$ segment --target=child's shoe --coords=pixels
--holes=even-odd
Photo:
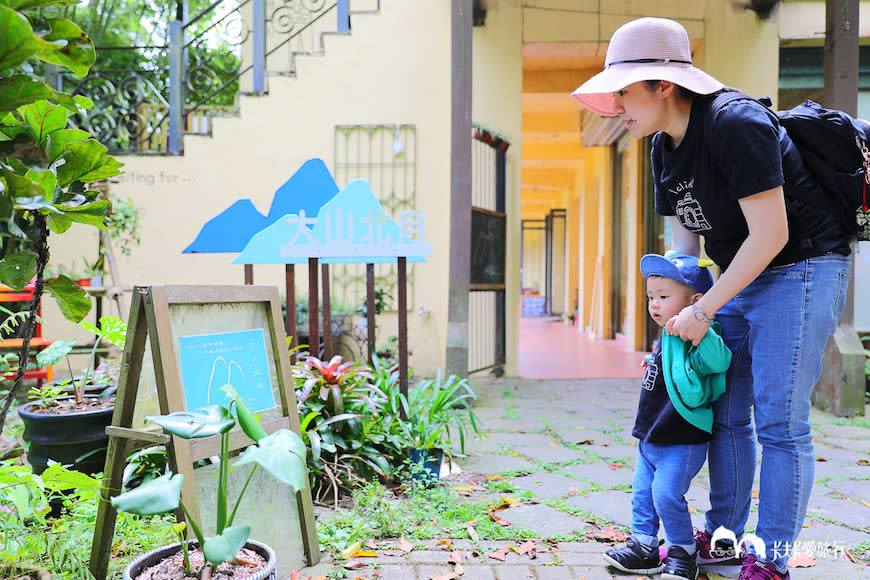
[[[658,546],[652,547],[643,545],[632,536],[627,539],[625,548],[606,550],[604,557],[606,562],[620,571],[637,574],[658,574],[665,568],[660,559]]]
[[[696,580],[698,575],[698,569],[694,554],[690,555],[681,546],[671,546],[668,551],[667,558],[664,563],[665,565],[664,570],[661,576],[661,580]]]
[[[749,554],[743,564],[739,578],[739,580],[790,580],[790,575],[787,570],[784,574],[777,571],[776,567],[771,563],[764,563],[757,560],[755,556]]]

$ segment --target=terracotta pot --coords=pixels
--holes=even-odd
[[[181,548],[181,541],[155,549],[140,556],[128,565],[123,571],[123,580],[135,580],[144,570],[177,553]],[[267,562],[266,566],[252,575],[237,578],[234,580],[277,580],[277,571],[276,567],[277,561],[274,551],[266,544],[249,539],[245,547],[254,551],[265,558]],[[191,548],[194,548],[198,545],[195,540],[190,540]]]
[[[24,425],[23,439],[30,443],[27,458],[35,474],[40,474],[46,469],[49,458],[84,473],[93,474],[103,471],[105,463],[108,438],[104,429],[111,424],[114,407],[90,411],[58,414],[45,414],[30,412],[31,402],[19,408],[18,412]]]

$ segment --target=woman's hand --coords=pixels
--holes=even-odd
[[[697,319],[691,306],[681,309],[679,314],[669,319],[665,326],[665,332],[670,335],[678,336],[685,341],[691,341],[693,345],[697,346],[705,335],[709,327],[707,323]]]

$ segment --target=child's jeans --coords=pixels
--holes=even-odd
[[[678,544],[690,553],[694,553],[694,542],[693,527],[684,495],[687,491],[692,480],[702,467],[706,458],[707,444],[661,445],[640,441],[638,445],[638,458],[632,484],[632,532],[642,543],[653,545],[658,534],[660,519],[664,527],[667,547]]]

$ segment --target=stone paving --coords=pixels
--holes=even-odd
[[[562,580],[633,579],[646,577],[621,574],[605,565],[600,554],[611,546],[594,541],[546,542],[541,539],[567,536],[582,540],[612,524],[618,530],[630,530],[630,486],[637,446],[630,434],[633,425],[638,385],[637,379],[536,380],[509,378],[475,380],[480,399],[475,409],[486,434],[471,444],[468,457],[458,462],[462,470],[490,476],[499,475],[519,493],[531,492],[535,500],[498,513],[513,524],[536,534],[536,558],[510,551],[503,562],[485,556],[510,544],[519,549],[521,542],[449,540],[453,548],[465,554],[461,570],[446,561],[450,552],[435,540],[417,543],[413,551],[380,550],[377,558],[364,558],[365,567],[347,571],[347,578],[398,580],[460,579],[465,580]],[[801,550],[815,556],[815,565],[790,569],[792,580],[870,578],[870,418],[843,419],[815,409],[812,413],[816,446],[816,475],[804,528],[798,540]],[[702,526],[709,485],[705,466],[686,495],[696,527]],[[301,570],[302,575],[336,577],[337,563],[326,554],[319,565]],[[479,491],[467,501],[497,501],[498,497]],[[756,525],[757,499],[753,499],[748,532]],[[738,569],[725,570],[734,578]],[[319,513],[319,517],[329,517],[328,511]],[[710,580],[720,577],[708,572]]]

